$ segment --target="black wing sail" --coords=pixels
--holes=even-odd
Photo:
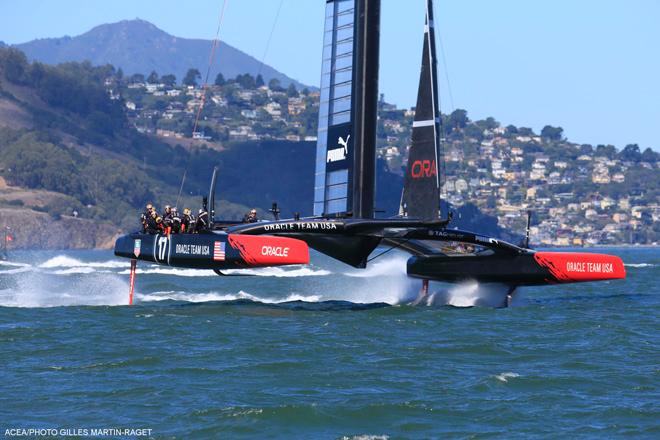
[[[314,216],[352,216],[358,218],[373,218],[373,210],[375,186],[375,145],[377,112],[380,0],[327,0],[326,6],[320,104],[315,172]]]
[[[431,220],[439,218],[439,185],[439,148],[440,118],[437,76],[437,70],[432,1],[428,0],[422,60],[417,102],[412,134],[412,141],[408,156],[400,213],[407,217]]]

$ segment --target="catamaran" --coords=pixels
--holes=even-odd
[[[421,297],[428,295],[428,281],[457,282],[472,280],[482,283],[498,283],[508,287],[507,304],[517,287],[626,278],[623,262],[616,256],[596,253],[535,251],[529,248],[529,234],[524,245],[520,246],[478,233],[451,228],[451,214],[440,211],[440,163],[441,121],[432,0],[426,0],[422,58],[417,101],[399,214],[395,218],[375,219],[376,134],[378,98],[380,19],[380,0],[326,0],[320,107],[316,150],[313,216],[309,218],[267,221],[248,224],[215,221],[213,213],[215,185],[215,171],[209,194],[212,228],[205,233],[190,235],[161,235],[131,234],[116,240],[115,255],[175,266],[215,269],[221,275],[222,269],[286,264],[305,264],[310,260],[307,246],[356,268],[366,268],[371,253],[379,246],[397,248],[410,254],[406,267],[408,276],[422,280]]]

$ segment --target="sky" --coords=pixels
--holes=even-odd
[[[562,126],[569,140],[581,143],[612,144],[620,149],[631,142],[660,151],[660,0],[466,0],[462,1],[436,0],[435,9],[438,37],[441,106],[443,113],[465,108],[471,120],[492,116],[504,125],[528,126],[539,132],[544,125]],[[227,1],[219,38],[305,84],[319,85],[325,0],[192,0],[184,2],[169,0],[115,0],[109,1],[71,0],[0,0],[0,41],[13,44],[40,38],[79,35],[97,25],[127,19],[141,18],[178,37],[212,39],[215,35],[222,6]],[[425,0],[382,0],[380,89],[388,101],[403,107],[414,106],[420,65]]]

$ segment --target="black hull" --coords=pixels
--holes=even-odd
[[[316,250],[355,267],[365,268],[370,255],[379,244],[387,245],[413,254],[407,264],[407,272],[410,277],[436,281],[455,282],[470,280],[486,283],[501,283],[513,286],[538,285],[592,281],[625,278],[625,271],[622,260],[616,256],[587,253],[537,252],[496,239],[465,231],[444,228],[446,222],[438,221],[427,222],[407,219],[375,220],[356,219],[317,219],[296,221],[289,220],[237,226],[228,230],[233,233],[250,235],[269,234],[298,238]],[[446,253],[445,249],[457,244],[472,251],[452,252]]]
[[[531,285],[541,285],[556,282],[548,269],[539,265],[533,258],[533,253],[514,256],[493,254],[484,256],[473,255],[459,256],[412,256],[407,263],[407,274],[411,277],[436,281],[457,282],[472,280],[484,283],[501,283],[518,286]]]
[[[268,236],[256,237],[238,237],[222,232],[209,232],[201,234],[173,234],[169,236],[160,234],[155,235],[138,233],[122,236],[116,242],[114,251],[116,256],[176,267],[219,270],[309,263],[309,255],[307,245],[303,242],[289,238]]]
[[[462,256],[430,255],[412,256],[407,263],[407,274],[412,277],[437,281],[456,282],[472,280],[484,283],[502,283],[514,286],[526,286],[597,281],[625,278],[625,270],[622,260],[618,257],[604,254],[567,252],[541,252],[528,251],[518,255],[510,255],[494,253],[483,255],[466,255]]]

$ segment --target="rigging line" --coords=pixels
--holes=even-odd
[[[441,138],[439,148],[442,159],[441,161],[442,173],[441,171],[440,195],[441,199],[447,200],[448,193],[444,184],[447,180],[446,163],[444,144],[447,139],[447,133],[445,125],[442,118],[442,111],[440,111],[441,115],[440,119],[441,133],[445,141],[444,143]],[[454,106],[453,97],[449,76],[444,47],[441,34],[439,27],[436,26],[437,36],[440,46],[444,72],[447,83],[447,89],[449,97],[450,111],[451,109],[450,115],[455,110]]]
[[[192,137],[197,130],[200,115],[204,106],[209,77],[220,41],[219,37],[224,19],[227,4],[229,0],[224,0],[219,17],[215,37],[212,42],[211,49],[209,56],[209,60],[206,73],[202,87],[202,96],[200,105],[196,114],[192,132]],[[175,205],[177,207],[181,196],[191,159],[190,150],[189,155],[184,171]]]
[[[280,14],[283,3],[284,0],[280,0],[280,1],[275,17],[264,51],[258,71],[257,76],[261,75],[265,60],[265,59],[269,50],[270,44],[276,28]]]
[[[197,130],[199,119],[205,103],[206,93],[208,86],[210,72],[213,66],[216,52],[220,42],[219,37],[225,14],[226,6],[229,0],[224,0],[219,19],[215,37],[213,40],[206,73],[202,88],[201,102],[197,112],[193,128],[193,136]]]
[[[181,183],[177,197],[176,202],[174,206],[177,207],[181,196],[187,173],[188,166],[186,166],[186,167],[184,170],[184,174],[183,174]]]
[[[438,38],[440,45],[441,49],[441,53],[443,64],[445,76],[447,83],[447,87],[449,95],[450,103],[450,108],[453,112],[455,108],[454,107],[453,95],[452,93],[447,64],[445,55],[445,51],[441,35],[438,29]]]
[[[391,251],[395,249],[399,248],[412,239],[410,238],[406,239],[405,239],[400,243],[394,246],[393,246],[386,250],[378,254],[373,257],[368,259],[367,262],[370,262]]]

